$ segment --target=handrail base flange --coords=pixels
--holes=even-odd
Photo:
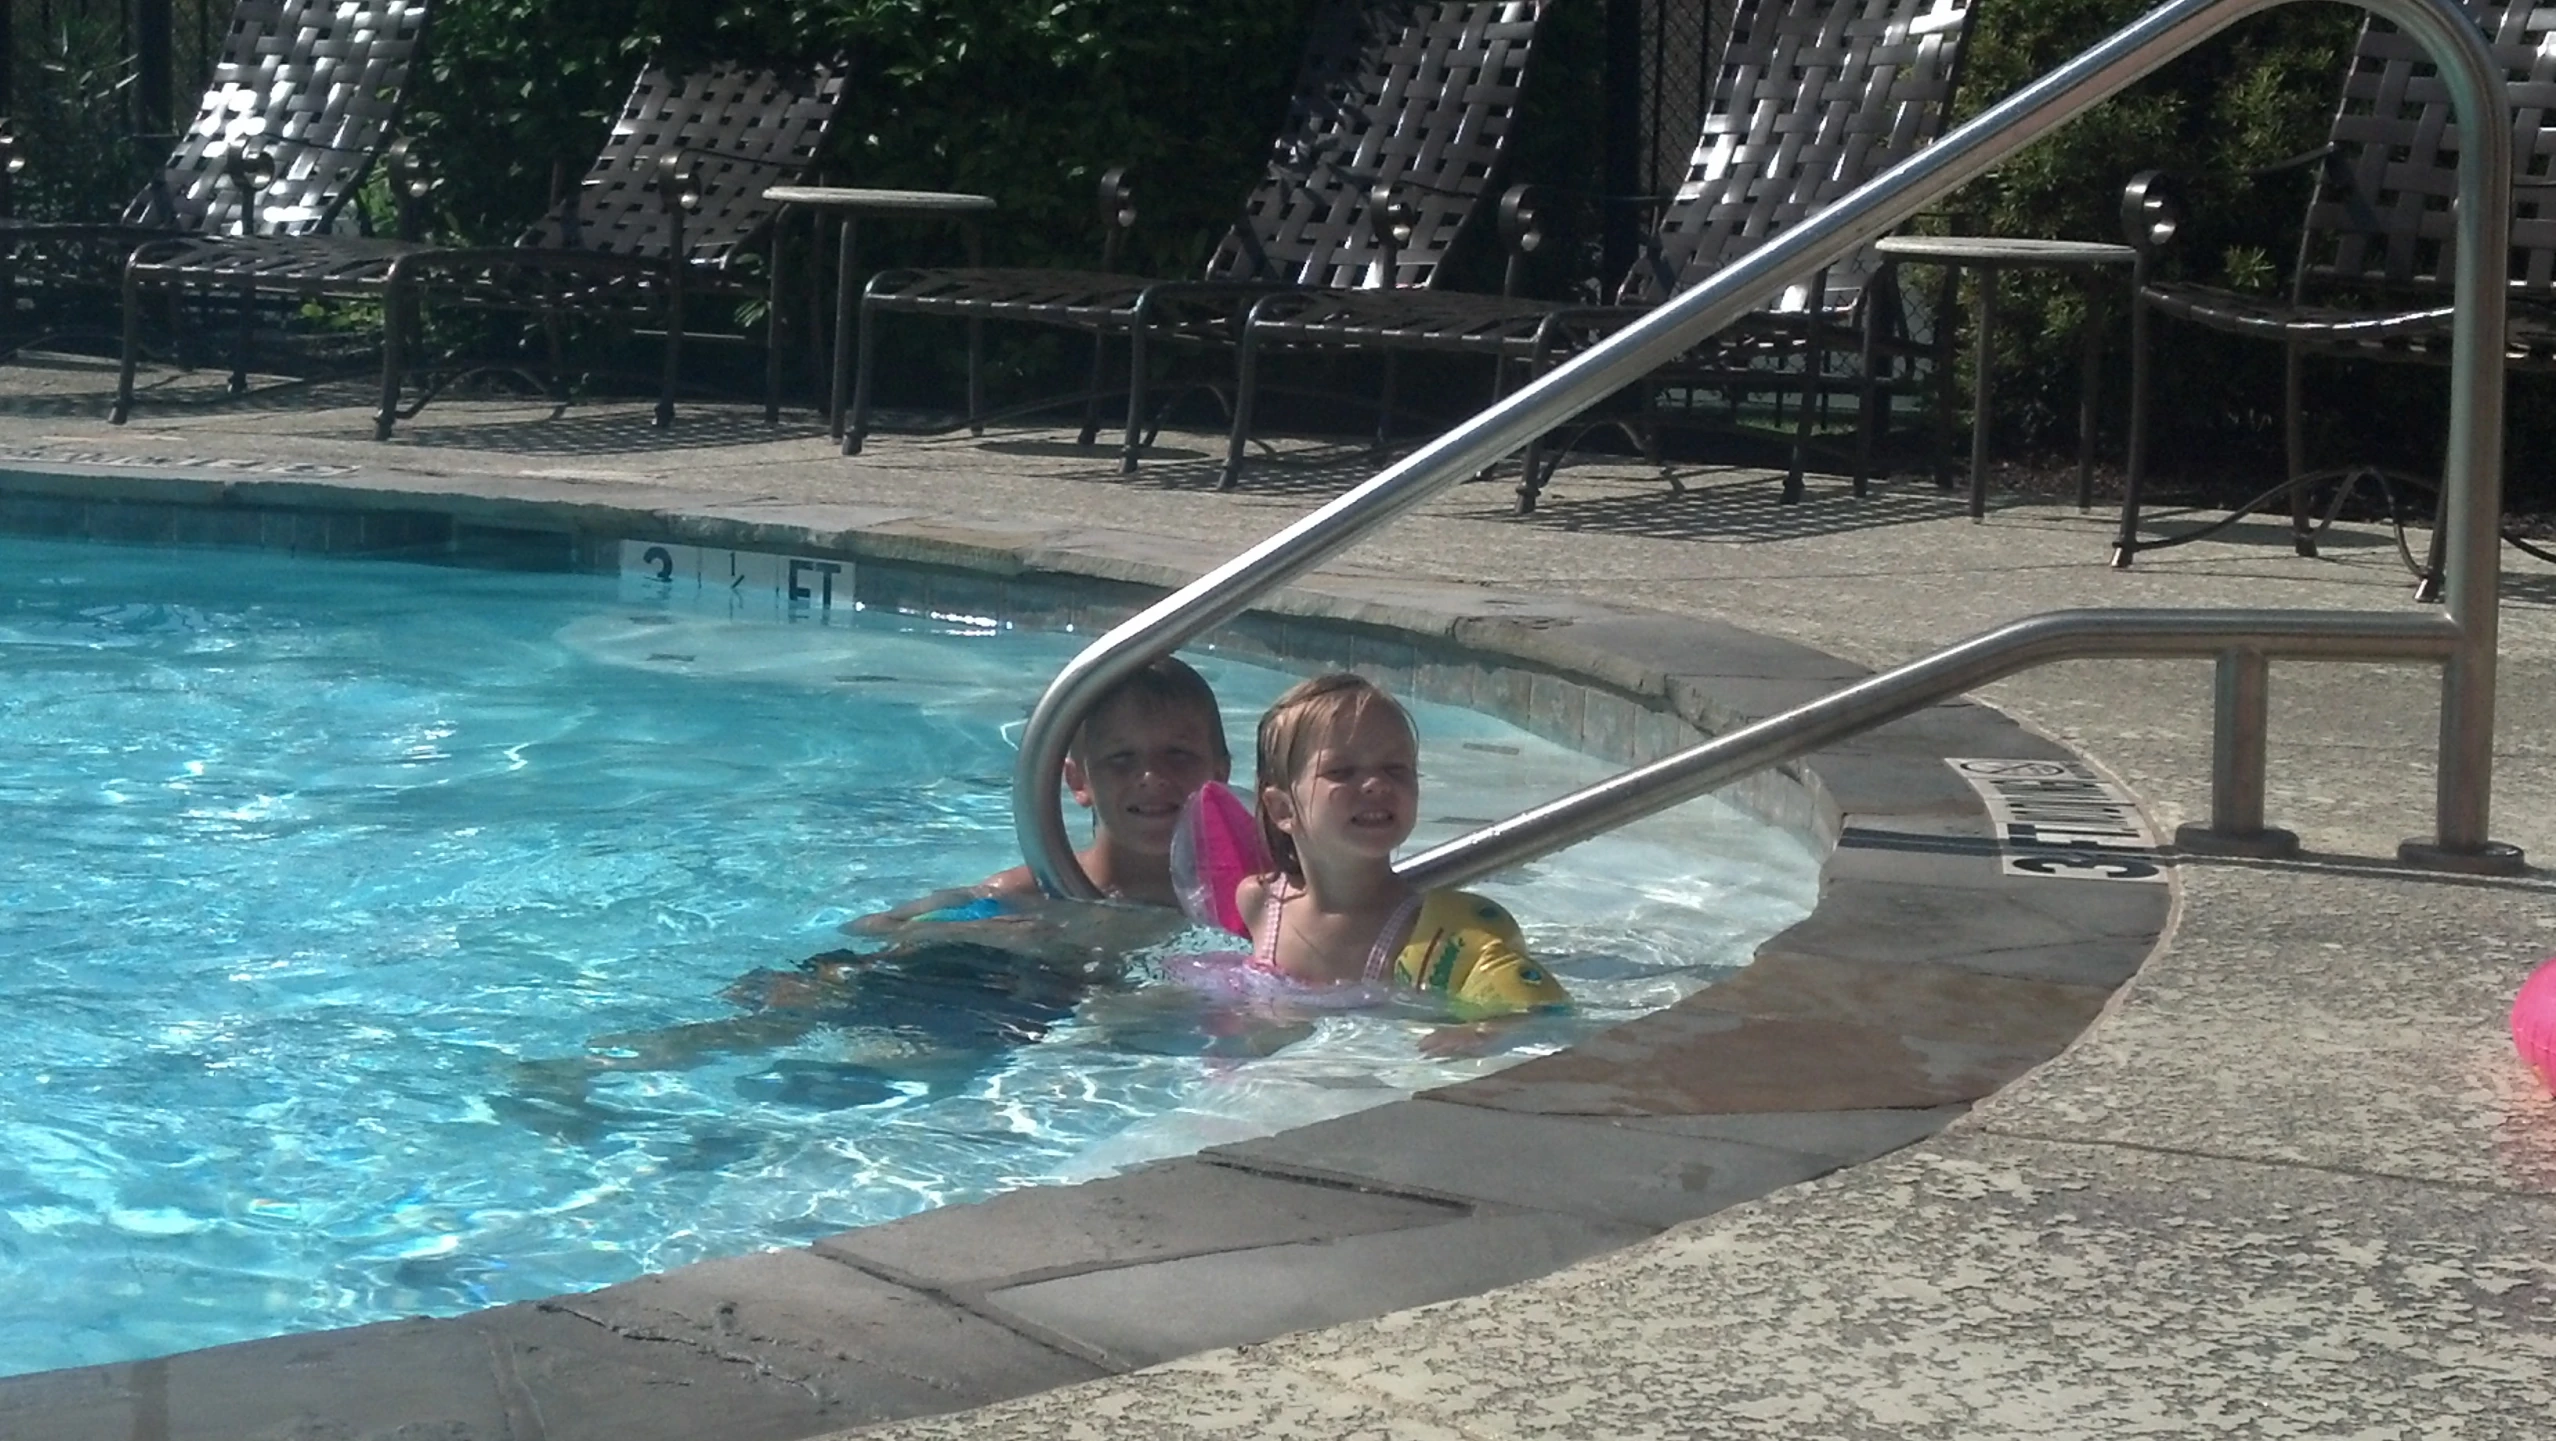
[[[2523,875],[2529,871],[2522,848],[2509,844],[2489,841],[2473,849],[2450,849],[2429,838],[2413,838],[2401,843],[2397,851],[2400,862],[2410,866],[2456,874],[2503,877]]]
[[[2296,857],[2301,850],[2298,835],[2286,829],[2267,827],[2247,832],[2228,831],[2197,823],[2187,823],[2177,828],[2173,839],[2176,849],[2194,855],[2281,859]]]

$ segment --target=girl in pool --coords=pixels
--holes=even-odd
[[[1406,710],[1361,675],[1336,672],[1301,682],[1276,701],[1260,722],[1257,748],[1259,817],[1273,869],[1240,882],[1235,897],[1253,943],[1253,965],[1310,984],[1376,984],[1440,994],[1470,1016],[1498,1015],[1568,1004],[1565,989],[1527,956],[1517,925],[1499,905],[1463,891],[1415,892],[1392,870],[1392,853],[1413,832],[1418,808],[1417,737]]]

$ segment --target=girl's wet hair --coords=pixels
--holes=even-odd
[[[1213,748],[1212,760],[1219,766],[1229,766],[1231,758],[1219,704],[1208,682],[1192,667],[1173,656],[1161,656],[1112,685],[1086,712],[1069,743],[1068,754],[1079,763],[1085,759],[1085,747],[1093,720],[1115,705],[1129,704],[1146,713],[1189,713],[1205,723]]]
[[[1416,729],[1406,708],[1365,677],[1351,672],[1336,672],[1309,678],[1286,691],[1265,713],[1258,727],[1256,789],[1258,821],[1266,847],[1280,875],[1300,884],[1303,880],[1302,866],[1293,839],[1276,826],[1265,800],[1267,790],[1290,788],[1327,735],[1354,726],[1370,707],[1383,707],[1416,742]]]

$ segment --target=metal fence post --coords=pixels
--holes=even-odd
[[[134,0],[135,50],[139,132],[162,138],[173,134],[172,55],[175,22],[173,0]]]

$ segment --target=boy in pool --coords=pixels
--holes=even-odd
[[[1216,699],[1204,678],[1177,658],[1163,656],[1106,691],[1076,731],[1063,766],[1063,781],[1075,800],[1093,813],[1092,841],[1076,854],[1082,869],[1114,906],[1064,902],[1043,896],[1026,865],[1002,871],[973,886],[940,891],[848,923],[846,931],[909,944],[952,939],[1057,961],[1104,961],[1167,938],[1179,929],[1170,865],[1171,838],[1184,803],[1207,782],[1228,780],[1232,763]]]
[[[1184,928],[1169,872],[1171,840],[1182,806],[1204,783],[1230,775],[1230,757],[1214,692],[1192,667],[1164,656],[1108,690],[1075,733],[1063,770],[1066,787],[1094,816],[1093,838],[1077,858],[1110,903],[1070,903],[1043,896],[1025,866],[857,919],[844,929],[892,942],[878,952],[827,951],[791,969],[752,971],[722,992],[749,1014],[640,1032],[596,1037],[579,1058],[521,1062],[515,1070],[520,1099],[584,1110],[586,1080],[600,1070],[687,1070],[716,1056],[786,1046],[821,1028],[861,1033],[891,1057],[876,1064],[785,1061],[756,1081],[782,1099],[852,1105],[889,1094],[891,1080],[953,1083],[1008,1047],[1031,1042],[1073,1011],[1091,977],[1109,974],[1124,955],[1168,939]]]

